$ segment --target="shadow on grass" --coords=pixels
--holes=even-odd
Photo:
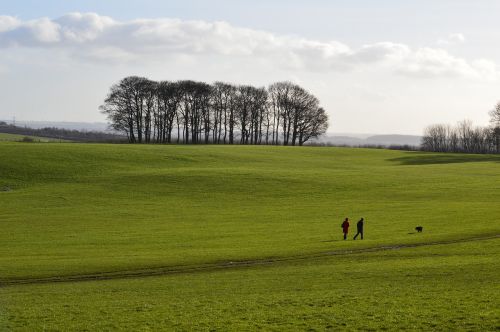
[[[421,165],[444,164],[460,163],[483,162],[496,162],[500,163],[500,155],[484,154],[466,154],[444,153],[416,152],[405,152],[405,156],[396,158],[389,159],[389,161],[397,163],[401,165]]]

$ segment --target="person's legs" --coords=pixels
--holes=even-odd
[[[360,234],[359,231],[358,232],[354,237],[353,239],[356,240],[357,236]]]
[[[347,233],[344,233],[344,240],[348,239],[347,238]]]

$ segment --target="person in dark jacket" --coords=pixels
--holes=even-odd
[[[357,233],[353,238],[355,241],[359,234],[360,236],[361,234],[361,239],[363,239],[363,232],[364,222],[364,218],[361,218],[357,223]]]
[[[348,218],[345,218],[345,219],[341,226],[343,230],[344,238],[345,241],[347,238],[348,231],[349,227],[349,223]]]

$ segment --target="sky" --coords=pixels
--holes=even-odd
[[[319,98],[330,117],[329,133],[420,134],[427,125],[438,123],[452,124],[468,118],[478,125],[488,125],[488,112],[500,99],[500,0],[346,0],[342,1],[328,0],[252,0],[171,1],[165,0],[71,0],[0,0],[0,119],[11,120],[102,122],[107,121],[98,109],[112,85],[128,75],[144,76],[156,80],[194,79],[209,82],[219,81],[266,86],[273,82],[288,80],[301,85]]]

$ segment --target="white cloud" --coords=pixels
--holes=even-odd
[[[403,66],[399,69],[401,73],[425,77],[446,76],[455,76],[480,77],[485,72],[478,70],[476,65],[472,64],[461,58],[454,57],[444,50],[440,49],[426,48],[421,48],[410,54],[407,64]],[[496,65],[489,68],[493,73],[497,71]]]
[[[60,34],[60,26],[55,22],[47,18],[43,18],[25,22],[20,22],[12,17],[6,17],[4,16],[0,22],[0,42],[0,46],[10,46],[14,45],[25,46],[47,46],[61,41]]]
[[[197,56],[212,55],[249,58],[268,61],[277,66],[311,71],[360,70],[370,67],[380,68],[401,74],[419,77],[441,77],[496,78],[500,76],[497,64],[488,60],[481,59],[470,61],[454,56],[442,49],[428,47],[413,49],[408,45],[389,42],[383,42],[366,45],[356,49],[337,41],[323,41],[278,35],[269,32],[236,27],[224,22],[189,21],[177,19],[141,19],[123,22],[93,13],[71,13],[56,19],[42,18],[24,22],[10,16],[0,16],[0,47],[55,48],[66,50],[72,55],[84,59],[113,62],[144,61],[175,56]],[[446,40],[447,44],[465,42],[465,37],[459,33],[450,35]]]
[[[20,21],[17,18],[9,16],[1,16],[0,14],[0,33],[3,32],[13,29],[20,25]]]
[[[443,39],[439,39],[437,42],[438,45],[445,46],[459,44],[465,43],[466,41],[464,34],[460,33],[453,33],[449,35],[448,36],[448,37]]]
[[[80,42],[92,41],[96,39],[107,29],[112,27],[115,23],[113,19],[105,16],[100,16],[94,13],[70,13],[55,20],[54,20],[60,27],[61,33],[67,41]]]

